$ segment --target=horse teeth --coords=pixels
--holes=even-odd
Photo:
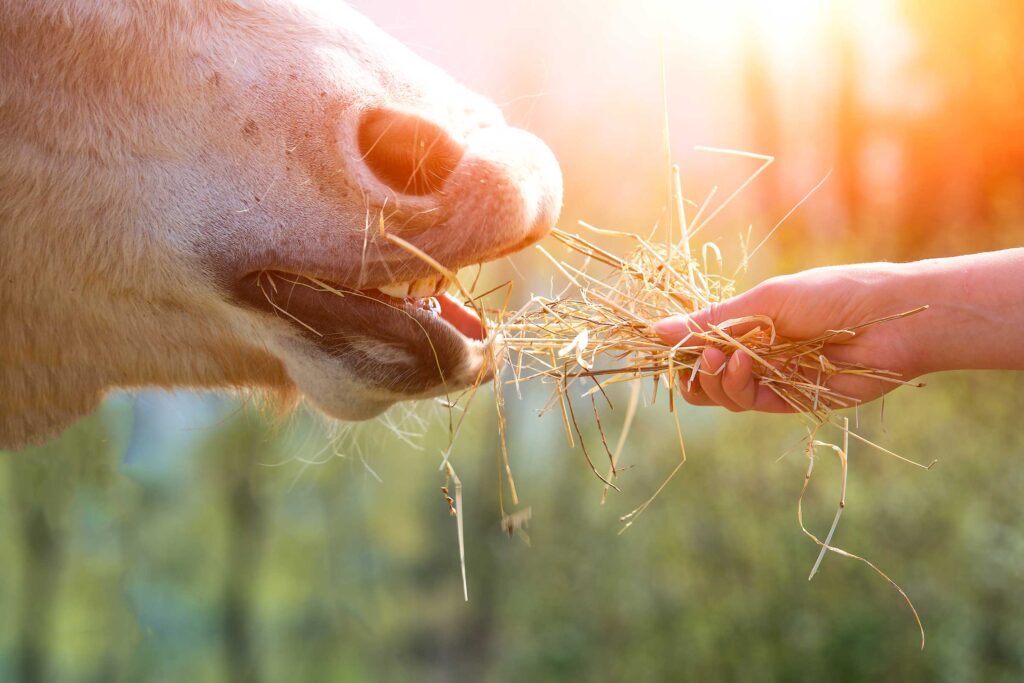
[[[439,274],[411,281],[392,283],[379,286],[379,291],[388,296],[401,299],[408,298],[424,298],[438,296],[447,290],[452,282],[446,277]]]
[[[394,298],[404,298],[408,296],[410,283],[406,282],[404,283],[394,283],[380,286],[378,289],[383,293]]]
[[[431,276],[433,277],[421,278],[410,283],[407,295],[415,298],[423,298],[434,294],[437,284],[438,276]]]

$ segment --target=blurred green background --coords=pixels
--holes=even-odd
[[[929,645],[919,652],[917,626],[896,592],[860,563],[829,555],[814,582],[805,579],[818,550],[797,528],[795,505],[805,466],[798,420],[683,409],[690,460],[642,518],[620,536],[617,518],[647,497],[677,461],[674,433],[663,405],[641,411],[624,459],[623,491],[600,506],[601,486],[576,451],[566,450],[559,415],[532,415],[538,396],[510,402],[511,457],[523,503],[531,508],[530,545],[502,533],[498,517],[495,424],[482,402],[453,459],[463,483],[470,602],[462,600],[455,524],[439,491],[444,414],[432,407],[395,420],[397,427],[421,432],[416,417],[431,423],[413,449],[382,423],[339,435],[305,412],[276,427],[243,401],[148,394],[115,398],[50,446],[0,458],[0,679],[80,681],[487,680],[1019,680],[1024,670],[1024,565],[1020,420],[1024,407],[1019,376],[980,373],[944,376],[925,389],[899,392],[888,399],[884,423],[875,409],[861,411],[861,432],[911,457],[940,462],[928,473],[857,446],[852,449],[848,502],[835,542],[876,562],[909,592],[924,619]],[[809,527],[823,534],[831,520],[838,491],[838,465],[822,453],[807,501]]]
[[[258,681],[783,680],[1016,681],[1024,679],[1024,437],[1024,377],[987,371],[930,377],[926,389],[901,391],[859,412],[860,432],[911,459],[940,462],[928,473],[854,444],[847,507],[834,542],[877,563],[908,591],[924,619],[929,644],[921,653],[913,619],[897,592],[860,563],[830,555],[812,583],[805,579],[818,551],[796,526],[796,500],[806,467],[799,420],[683,407],[689,461],[642,518],[622,535],[618,518],[648,497],[678,461],[674,430],[664,403],[641,410],[624,456],[623,492],[600,506],[601,488],[577,450],[567,449],[559,415],[535,416],[546,397],[541,386],[519,399],[508,393],[510,459],[524,508],[530,507],[529,544],[499,528],[496,422],[485,391],[477,400],[451,460],[463,481],[469,603],[463,602],[455,525],[439,489],[448,415],[438,403],[396,408],[384,420],[353,427],[333,425],[304,410],[284,419],[270,417],[249,397],[150,392],[112,395],[100,410],[45,447],[0,455],[0,681]],[[740,162],[695,154],[693,144],[712,144],[778,155],[777,167],[718,220],[717,233],[728,255],[749,222],[760,235],[830,168],[833,178],[759,256],[746,285],[765,275],[850,260],[918,258],[1024,245],[1024,6],[1014,0],[967,2],[637,2],[496,3],[378,1],[355,4],[416,50],[503,104],[509,120],[539,132],[556,149],[566,176],[565,228],[581,217],[601,225],[647,230],[664,205],[660,62],[668,71],[673,154],[683,165],[686,192],[699,201],[717,184],[722,196],[751,170]],[[838,493],[838,465],[823,451],[805,507],[810,529],[826,532]],[[519,295],[547,290],[551,269],[523,254]],[[626,399],[620,390],[603,419],[610,439],[616,439]],[[520,276],[504,261],[487,269],[493,283]],[[590,427],[591,452],[601,451]]]

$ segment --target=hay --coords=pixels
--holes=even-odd
[[[690,316],[737,294],[737,276],[777,229],[824,181],[818,184],[777,223],[752,250],[741,237],[743,256],[734,273],[726,275],[720,246],[710,241],[699,244],[693,238],[772,162],[772,157],[705,147],[709,151],[761,159],[765,162],[704,219],[715,189],[700,206],[692,222],[688,222],[676,165],[672,167],[668,218],[664,239],[599,228],[580,221],[581,234],[553,229],[552,238],[576,257],[577,264],[554,256],[551,250],[538,244],[537,249],[566,280],[565,290],[554,296],[534,296],[517,312],[490,311],[494,338],[500,337],[509,353],[505,364],[512,369],[505,384],[550,383],[552,393],[541,413],[558,406],[569,447],[578,442],[588,467],[603,484],[602,504],[620,473],[619,462],[638,403],[641,380],[652,380],[655,400],[660,386],[668,395],[668,409],[674,416],[680,459],[666,479],[643,504],[620,518],[625,532],[661,493],[686,461],[685,444],[676,406],[678,385],[691,385],[704,370],[700,358],[706,347],[750,356],[757,381],[777,395],[807,422],[807,471],[797,504],[799,526],[821,549],[808,578],[814,578],[827,551],[862,561],[893,586],[907,603],[920,631],[922,649],[925,641],[924,627],[912,602],[900,586],[870,561],[830,544],[846,504],[847,456],[851,437],[902,461],[927,469],[932,467],[906,459],[850,431],[848,419],[838,419],[837,411],[858,406],[857,399],[834,390],[832,380],[839,375],[853,375],[893,384],[912,384],[891,371],[829,360],[824,347],[850,339],[864,329],[921,312],[924,307],[826,332],[811,339],[783,339],[770,317],[757,315],[692,328],[689,334],[673,347],[664,343],[654,330],[655,322],[671,316]],[[837,453],[842,467],[842,492],[833,522],[823,542],[804,527],[802,505],[818,447],[828,447]],[[633,389],[616,449],[609,449],[595,400],[600,396],[611,406],[605,389],[619,383],[632,383]],[[609,463],[606,475],[599,471],[583,437],[573,402],[586,398]],[[843,446],[820,442],[815,436],[825,424],[842,429]],[[599,245],[597,241],[622,240],[625,256]],[[500,398],[496,404],[503,443],[506,426]],[[504,442],[502,450],[509,486],[514,492]]]
[[[835,410],[857,406],[857,400],[830,388],[830,380],[839,375],[856,375],[884,382],[912,385],[893,372],[849,363],[835,363],[824,356],[825,345],[848,340],[864,328],[921,312],[920,308],[802,340],[780,338],[770,317],[757,315],[729,320],[702,330],[694,326],[689,335],[673,347],[665,344],[654,331],[655,322],[673,315],[688,316],[735,295],[735,281],[709,269],[706,263],[693,258],[687,245],[656,244],[638,235],[599,229],[582,222],[589,231],[622,236],[637,244],[627,257],[618,257],[581,236],[555,229],[553,236],[566,247],[583,255],[588,262],[607,265],[611,275],[596,277],[585,269],[554,258],[544,247],[537,247],[572,284],[572,292],[554,297],[533,296],[527,305],[498,326],[507,349],[516,354],[514,383],[545,377],[556,381],[561,393],[583,379],[590,385],[584,395],[594,394],[611,385],[646,378],[663,379],[670,394],[670,407],[674,407],[674,388],[680,382],[691,385],[699,372],[708,372],[700,367],[700,355],[706,347],[747,354],[753,361],[753,371],[758,380],[814,425],[828,423]],[[711,242],[701,252],[718,251]]]

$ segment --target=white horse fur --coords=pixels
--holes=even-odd
[[[435,274],[429,265],[383,238],[381,232],[401,236],[451,269],[496,258],[535,241],[555,223],[561,203],[561,176],[551,152],[534,136],[506,125],[493,103],[463,88],[343,4],[273,0],[0,0],[0,447],[15,448],[47,439],[93,408],[110,387],[254,388],[291,396],[302,393],[329,415],[344,419],[367,419],[399,400],[426,397],[469,384],[481,369],[481,343],[448,331],[430,333],[433,375],[408,324],[357,302],[336,305],[313,297],[303,310],[326,311],[329,339],[316,339],[288,316],[255,306],[237,292],[245,278],[270,269],[361,291]],[[397,112],[435,127],[460,155],[437,188],[407,194],[369,168],[355,138],[368,111]]]

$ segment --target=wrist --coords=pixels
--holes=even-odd
[[[916,375],[941,371],[965,369],[1020,369],[1024,358],[1014,347],[1015,341],[1024,330],[1024,307],[1019,288],[1014,282],[1024,270],[1024,250],[1009,251],[921,261],[893,265],[894,278],[889,288],[893,302],[892,309],[909,310],[926,304],[929,309],[905,319],[903,329]]]
[[[945,296],[936,291],[943,284],[926,262],[907,262],[903,263],[880,263],[873,293],[875,318],[897,315],[925,307],[918,313],[879,324],[879,332],[884,332],[897,367],[891,368],[900,372],[903,379],[909,380],[929,373],[946,370],[948,361],[942,345],[936,337],[936,330],[946,327],[945,320],[948,314],[944,304]]]
[[[925,310],[906,318],[902,329],[910,365],[910,378],[932,373],[954,369],[955,351],[950,348],[951,339],[946,338],[947,332],[955,328],[955,315],[957,308],[950,291],[950,283],[933,261],[919,261],[907,263],[894,264],[896,274],[891,291],[891,299],[902,312],[926,306]]]

